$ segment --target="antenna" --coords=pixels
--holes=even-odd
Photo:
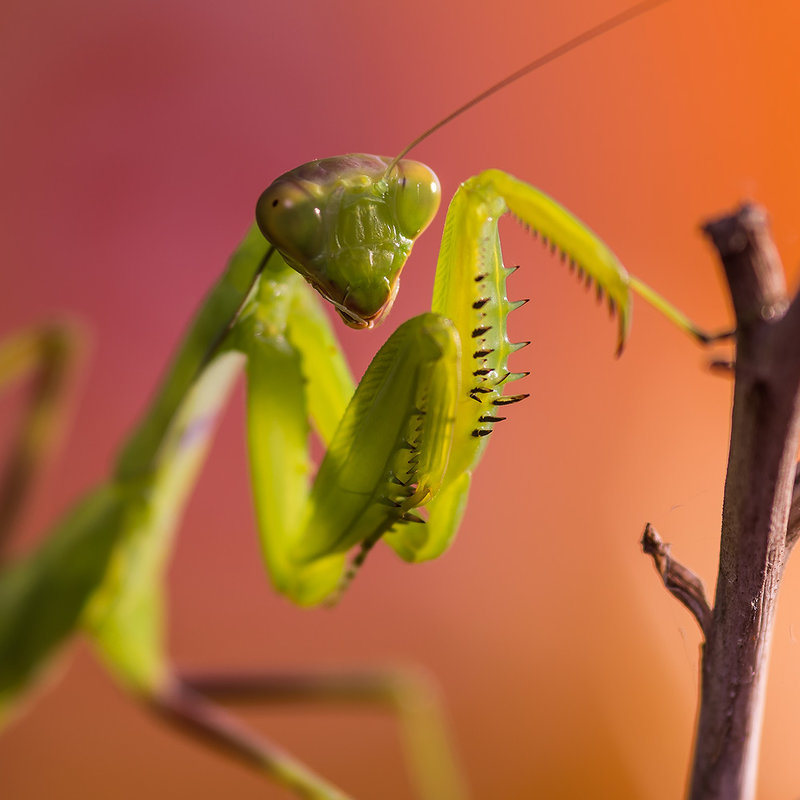
[[[387,176],[402,158],[429,136],[474,106],[526,75],[555,60],[588,42],[664,4],[670,0],[643,0],[643,1],[587,30],[532,61],[505,78],[494,84],[446,116],[415,139],[398,154],[389,165],[386,171]]]

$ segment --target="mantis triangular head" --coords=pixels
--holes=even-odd
[[[399,277],[414,241],[432,221],[439,207],[441,193],[439,181],[431,169],[416,161],[404,159],[393,165],[391,159],[361,153],[309,162],[277,178],[258,199],[255,217],[263,234],[291,266],[335,306],[345,323],[352,328],[370,328],[390,311],[399,286]]]

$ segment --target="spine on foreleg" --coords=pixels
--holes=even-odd
[[[435,558],[445,550],[455,534],[465,509],[472,471],[479,461],[495,423],[505,419],[497,413],[500,406],[521,399],[526,395],[503,396],[503,386],[526,373],[511,373],[508,368],[508,356],[528,343],[510,343],[506,323],[508,314],[526,301],[510,302],[506,295],[506,279],[515,269],[504,268],[497,227],[498,220],[508,210],[504,200],[498,194],[484,191],[477,177],[463,184],[456,193],[448,211],[436,275],[432,310],[451,320],[458,332],[461,352],[459,361],[460,387],[456,407],[451,455],[441,490],[427,506],[428,516],[426,526],[396,527],[386,539],[401,557],[409,561],[420,561]]]

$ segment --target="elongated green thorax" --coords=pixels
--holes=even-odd
[[[309,162],[279,177],[262,194],[257,203],[256,218],[262,233],[280,252],[287,262],[336,307],[345,323],[354,328],[370,328],[389,312],[398,289],[400,274],[415,240],[432,221],[440,204],[440,184],[432,170],[419,162],[403,159],[389,172],[390,158],[360,153]]]

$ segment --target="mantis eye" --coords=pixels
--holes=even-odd
[[[278,179],[263,192],[256,205],[256,221],[265,238],[280,251],[291,259],[302,263],[318,254],[322,248],[323,239],[321,221],[321,211],[315,198],[302,188],[292,183]]]
[[[440,204],[441,194],[440,184],[435,173],[422,163],[402,158],[398,163],[393,174],[393,179],[390,191],[396,223],[402,234],[410,239],[416,239],[434,218]]]

